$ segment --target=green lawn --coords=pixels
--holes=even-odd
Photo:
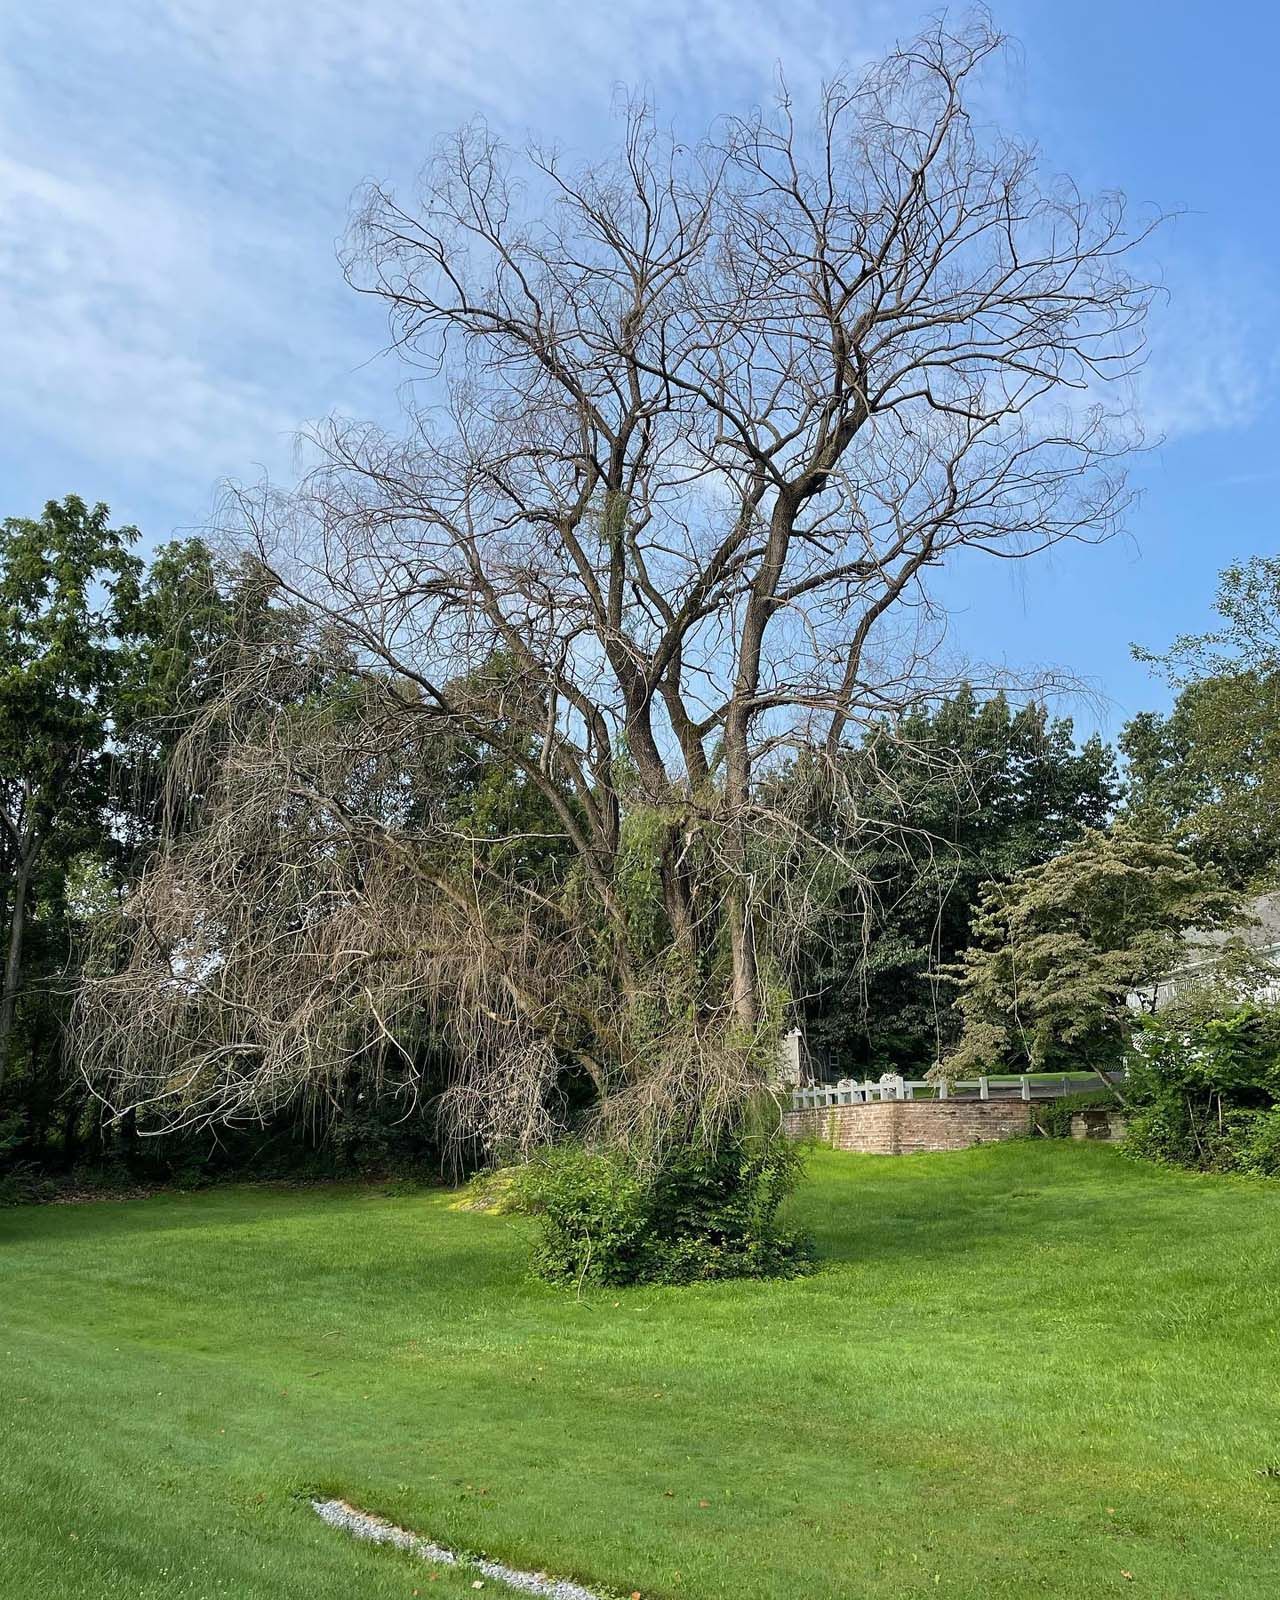
[[[402,1554],[357,1545],[321,1525],[296,1495],[322,1487],[443,1541],[650,1597],[908,1597],[1275,1596],[1280,1590],[1280,1187],[1155,1171],[1100,1147],[1020,1143],[955,1154],[895,1159],[817,1154],[797,1205],[818,1232],[824,1269],[806,1282],[612,1293],[576,1301],[524,1276],[521,1221],[451,1212],[443,1193],[397,1197],[371,1189],[243,1190],[0,1213],[0,1325],[4,1363],[0,1593],[6,1600],[190,1596],[342,1598],[471,1595],[470,1576],[430,1572]]]

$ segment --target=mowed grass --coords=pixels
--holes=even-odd
[[[403,1554],[359,1545],[320,1524],[299,1496],[323,1488],[454,1545],[645,1597],[784,1597],[1273,1597],[1280,1593],[1280,1187],[1158,1171],[1098,1147],[1020,1143],[955,1154],[893,1159],[815,1153],[797,1207],[820,1239],[823,1270],[802,1282],[569,1296],[527,1279],[522,1221],[452,1212],[442,1192],[397,1197],[374,1189],[237,1189],[135,1202],[17,1210],[0,1215],[0,1350],[3,1354],[0,1595],[10,1598],[469,1596],[473,1574],[430,1571]]]

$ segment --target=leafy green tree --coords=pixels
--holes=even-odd
[[[1127,761],[1128,791],[1127,812],[1136,827],[1158,834],[1168,832],[1202,862],[1218,867],[1227,881],[1240,888],[1272,882],[1280,861],[1280,674],[1268,678],[1250,672],[1210,677],[1185,686],[1169,714],[1141,713],[1126,726],[1120,742]]]
[[[463,738],[399,747],[394,764],[379,760],[360,736],[359,715],[368,698],[346,652],[329,640],[320,647],[252,560],[223,562],[198,538],[163,545],[144,566],[129,550],[133,530],[111,531],[106,512],[69,499],[36,522],[10,521],[4,528],[5,655],[0,683],[0,728],[3,732],[5,934],[18,908],[19,962],[11,979],[7,1078],[0,1107],[0,1143],[11,1152],[6,1164],[37,1177],[84,1159],[124,1165],[154,1178],[179,1168],[193,1175],[209,1170],[209,1142],[138,1143],[133,1113],[106,1124],[70,1058],[66,1026],[72,994],[109,956],[110,936],[161,836],[182,835],[202,813],[210,780],[208,769],[190,761],[190,733],[204,723],[216,748],[234,732],[224,725],[229,685],[240,725],[276,725],[291,764],[292,808],[277,824],[307,827],[305,789],[333,775],[316,753],[346,739],[345,785],[338,797],[351,812],[384,825],[430,814],[443,820],[446,837],[536,838],[539,829],[517,774],[495,772],[493,761]],[[325,1170],[434,1155],[437,1145],[430,1119],[413,1106],[366,1092],[377,1078],[362,1061],[323,1108],[287,1108],[253,1141],[252,1152],[269,1173],[317,1160]],[[357,877],[363,864],[338,826],[313,838],[318,857],[346,848]],[[232,1167],[250,1154],[244,1139],[224,1129],[212,1165]],[[22,861],[14,838],[34,827],[24,896],[14,902]],[[283,665],[269,674],[258,669],[265,655]]]
[[[262,587],[247,568],[228,572],[203,540],[192,538],[162,545],[149,560],[133,616],[133,645],[118,690],[115,721],[117,745],[135,762],[162,763],[165,752],[177,741],[183,718],[209,699],[227,666],[227,648],[238,635],[239,615]]]
[[[1180,636],[1163,655],[1135,648],[1138,658],[1156,665],[1179,691],[1171,712],[1139,714],[1125,729],[1120,743],[1127,761],[1129,814],[1137,827],[1156,833],[1168,831],[1200,861],[1218,867],[1227,881],[1241,888],[1274,881],[1280,862],[1280,557],[1258,557],[1223,571],[1215,604],[1222,625],[1206,634]]]
[[[247,612],[271,613],[261,584],[247,566],[227,571],[198,538],[162,546],[145,565],[131,550],[136,530],[110,528],[108,509],[71,498],[47,505],[40,519],[9,519],[0,532],[0,851],[6,962],[2,1013],[6,1112],[16,1118],[27,1155],[70,1159],[90,1122],[90,1099],[62,1056],[65,1017],[87,931],[106,914],[157,836],[165,767],[189,722],[223,678],[229,642],[241,634]]]
[[[1227,926],[1239,913],[1239,896],[1224,885],[1216,871],[1198,866],[1170,843],[1145,838],[1121,824],[1109,832],[1090,829],[1075,844],[1046,863],[1020,871],[1009,882],[986,885],[974,923],[974,941],[957,969],[962,1037],[945,1064],[948,1075],[997,1070],[1035,1070],[1078,1062],[1103,1071],[1120,1063],[1133,1031],[1129,995],[1150,985],[1177,964],[1187,930]]]
[[[22,988],[28,920],[41,866],[57,875],[82,851],[101,843],[109,797],[113,698],[122,677],[125,648],[135,628],[141,563],[128,549],[137,536],[133,528],[111,529],[106,508],[69,496],[61,503],[50,501],[38,519],[9,518],[0,525],[0,825],[5,945],[0,1008],[0,1085],[9,1066],[17,1003]]]
[[[1097,736],[1077,746],[1070,720],[1050,718],[1042,704],[1014,708],[1003,694],[982,698],[968,685],[932,709],[921,709],[891,728],[882,726],[843,756],[843,780],[855,800],[824,821],[836,837],[850,814],[867,820],[860,860],[875,897],[861,905],[846,890],[836,910],[813,924],[803,946],[800,976],[806,1038],[818,1059],[847,1072],[922,1071],[953,1043],[959,1025],[942,974],[966,947],[982,884],[1046,860],[1089,827],[1100,827],[1111,814],[1117,788],[1113,753]]]
[[[1266,676],[1280,672],[1280,556],[1258,555],[1222,569],[1213,606],[1221,625],[1202,634],[1180,634],[1163,654],[1135,645],[1136,658],[1162,667],[1175,683],[1185,684],[1202,678],[1249,670]]]

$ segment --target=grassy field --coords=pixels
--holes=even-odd
[[[321,1525],[297,1495],[325,1488],[443,1541],[647,1597],[998,1597],[1265,1597],[1280,1593],[1280,1185],[1191,1177],[1130,1164],[1105,1147],[1020,1143],[955,1154],[896,1159],[816,1154],[798,1206],[818,1233],[824,1269],[806,1282],[615,1293],[576,1300],[525,1278],[520,1221],[450,1212],[446,1194],[395,1196],[370,1189],[240,1190],[0,1213],[1,1483],[0,1592],[6,1600],[203,1597],[357,1599],[472,1595],[470,1575],[431,1572],[402,1554],[357,1545]]]

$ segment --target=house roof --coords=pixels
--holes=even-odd
[[[1254,896],[1245,905],[1245,921],[1235,927],[1212,930],[1190,930],[1186,937],[1187,957],[1184,966],[1192,966],[1211,958],[1214,952],[1231,940],[1238,940],[1247,947],[1256,950],[1265,950],[1280,946],[1280,890]]]

